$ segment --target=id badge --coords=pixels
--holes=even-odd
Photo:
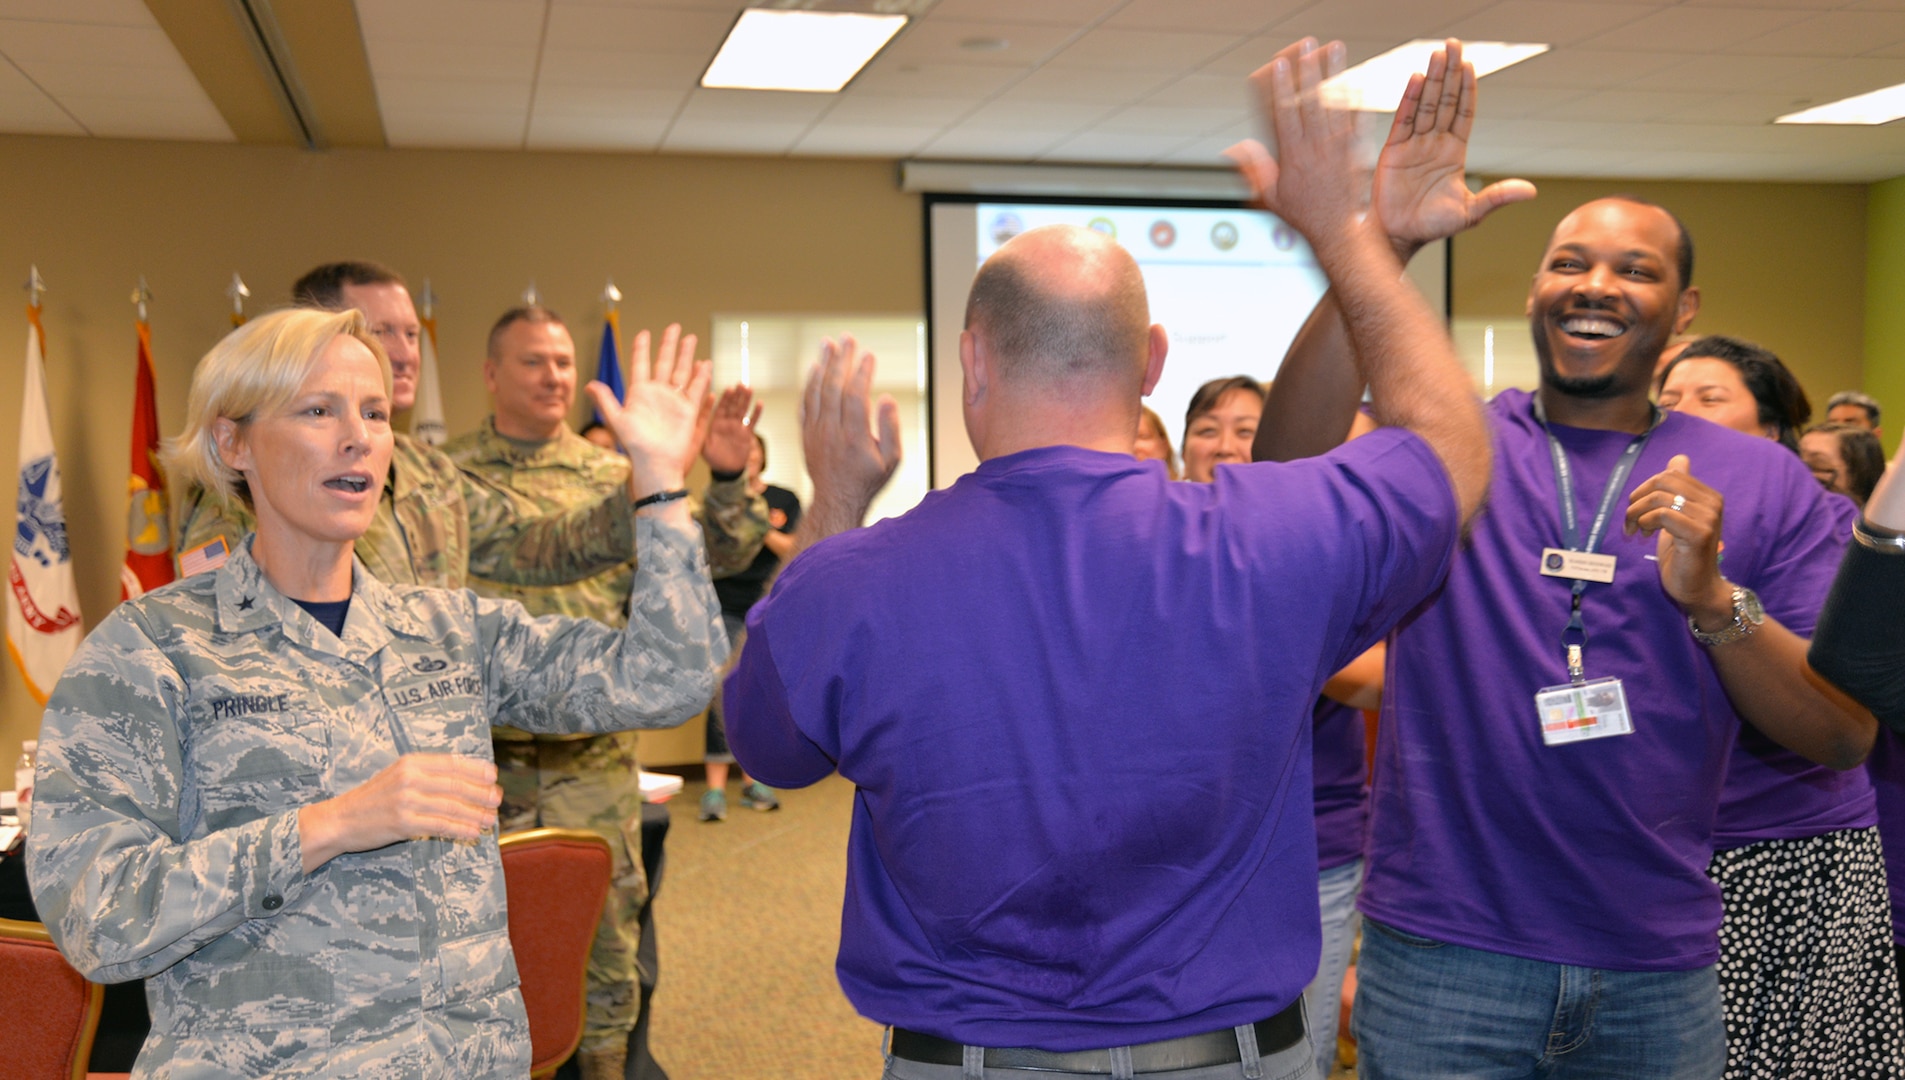
[[[1578,684],[1568,684],[1541,689],[1535,697],[1537,714],[1544,744],[1553,746],[1632,733],[1633,727],[1621,679],[1606,677]]]

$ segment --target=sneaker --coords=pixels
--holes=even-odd
[[[719,790],[710,790],[704,793],[700,804],[699,819],[703,822],[718,822],[726,820],[727,812],[725,793]]]
[[[745,785],[741,795],[741,801],[743,805],[762,812],[778,810],[781,804],[771,789],[757,781]]]

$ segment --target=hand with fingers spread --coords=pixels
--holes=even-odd
[[[683,488],[688,469],[700,447],[697,422],[711,377],[710,361],[695,359],[696,335],[681,335],[679,324],[671,324],[665,329],[652,366],[649,359],[650,333],[645,329],[636,334],[631,347],[626,400],[618,405],[610,389],[596,381],[587,386],[599,412],[629,457],[631,493],[636,498]]]
[[[1262,143],[1247,139],[1228,151],[1252,188],[1256,201],[1300,231],[1313,246],[1331,243],[1354,226],[1361,212],[1362,183],[1356,155],[1355,113],[1331,101],[1321,84],[1344,70],[1345,50],[1339,41],[1321,47],[1307,37],[1278,52],[1271,62],[1250,76],[1264,116],[1269,120],[1278,149],[1274,158]]]
[[[737,383],[723,391],[718,398],[709,398],[703,405],[703,425],[705,432],[701,442],[701,452],[711,471],[718,473],[737,473],[745,471],[754,443],[754,425],[759,419],[764,406],[754,403],[753,391],[746,385]]]
[[[882,490],[900,464],[901,450],[897,403],[887,394],[877,400],[878,428],[874,430],[872,384],[876,358],[871,353],[861,354],[852,336],[823,342],[821,357],[808,376],[801,404],[802,443],[808,471],[814,483],[814,506],[804,514],[799,532],[803,546],[829,534],[859,526],[873,498]]]
[[[487,760],[436,753],[416,753],[403,756],[358,787],[338,796],[304,807],[299,813],[300,842],[305,872],[310,873],[339,854],[372,850],[412,838],[427,837],[472,841],[496,825],[501,796],[495,765]]]
[[[1374,172],[1371,202],[1375,215],[1403,255],[1433,241],[1450,237],[1480,223],[1490,213],[1501,206],[1535,198],[1535,186],[1523,179],[1502,180],[1473,193],[1467,188],[1465,172],[1467,148],[1476,113],[1477,83],[1473,66],[1463,60],[1461,42],[1449,38],[1444,49],[1433,52],[1426,72],[1411,76]]]
[[[1722,494],[1692,476],[1687,455],[1674,455],[1665,470],[1646,480],[1631,493],[1625,517],[1626,532],[1658,536],[1657,556],[1663,589],[1681,608],[1698,619],[1717,624],[1731,618],[1732,606],[1731,587],[1722,578],[1718,564],[1724,504]]]

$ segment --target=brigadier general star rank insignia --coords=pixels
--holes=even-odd
[[[253,608],[254,602],[252,597],[246,596],[241,599],[237,606],[239,610],[249,611]]]

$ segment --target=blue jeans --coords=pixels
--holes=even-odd
[[[1357,924],[1360,918],[1355,905],[1363,877],[1364,861],[1358,859],[1320,872],[1319,878],[1322,936],[1321,958],[1317,975],[1303,993],[1312,1041],[1316,1050],[1318,1075],[1325,1078],[1330,1074],[1337,1055],[1337,1037],[1342,987],[1353,951]]]
[[[1725,1039],[1717,976],[1713,967],[1681,972],[1630,972],[1584,968],[1518,958],[1431,941],[1366,918],[1352,1026],[1358,1043],[1358,1076],[1364,1080],[1431,1080],[1460,1077],[1468,1080],[1630,1080],[1634,1078],[1720,1080],[1725,1062]]]

